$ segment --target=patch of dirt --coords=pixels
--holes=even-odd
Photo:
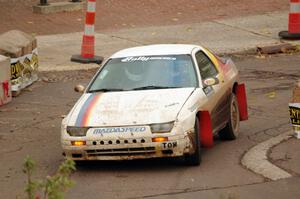
[[[45,72],[40,72],[40,74],[39,76],[41,81],[48,83],[52,83],[61,81],[65,82],[70,81],[77,81],[87,79],[91,79],[94,75],[98,69],[91,69],[87,70],[83,70],[67,71],[61,72],[57,71]]]
[[[299,70],[297,73],[290,74],[292,73],[287,73],[271,71],[255,70],[253,71],[242,72],[241,75],[243,78],[248,80],[255,79],[271,79],[286,80],[284,79],[292,80],[296,80],[300,79],[300,74]]]

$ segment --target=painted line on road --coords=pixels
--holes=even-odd
[[[242,165],[243,165],[248,169],[269,179],[274,180],[278,180],[280,179],[292,177],[292,175],[268,161],[268,153],[269,149],[270,149],[276,145],[280,144],[282,142],[286,141],[291,138],[294,132],[293,131],[289,131],[284,133],[283,133],[275,137],[273,137],[251,148],[243,157],[241,161]]]

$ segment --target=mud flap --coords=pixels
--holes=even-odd
[[[208,148],[212,147],[213,145],[213,141],[212,124],[210,114],[208,111],[201,111],[200,114],[199,122],[200,126],[200,136],[201,146]]]
[[[241,121],[248,120],[248,110],[246,94],[245,84],[240,84],[236,86],[235,91],[238,103],[239,108],[240,120]]]

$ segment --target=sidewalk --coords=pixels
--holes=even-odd
[[[96,32],[96,55],[100,55],[106,58],[116,51],[124,48],[142,45],[161,43],[178,43],[197,44],[205,46],[217,53],[232,53],[239,52],[254,48],[258,46],[264,46],[279,43],[278,32],[287,29],[288,19],[288,12],[274,12],[261,15],[257,15],[221,20],[214,20],[209,22],[166,26],[153,26],[149,27],[124,29],[117,31]],[[40,61],[40,71],[59,70],[72,70],[93,68],[98,66],[93,64],[89,65],[83,65],[69,62],[71,55],[80,53],[82,33],[70,33],[54,35],[38,36],[38,41]]]

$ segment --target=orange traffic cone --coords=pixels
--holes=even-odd
[[[279,37],[283,39],[300,39],[300,0],[290,0],[290,7],[289,20],[288,31],[283,31],[279,32]]]
[[[87,5],[86,17],[85,22],[85,26],[83,38],[82,42],[81,53],[80,55],[74,55],[71,57],[71,61],[75,62],[86,63],[94,63],[101,64],[103,60],[103,57],[94,55],[95,38],[94,33],[94,28],[96,9],[96,0],[88,0]]]

